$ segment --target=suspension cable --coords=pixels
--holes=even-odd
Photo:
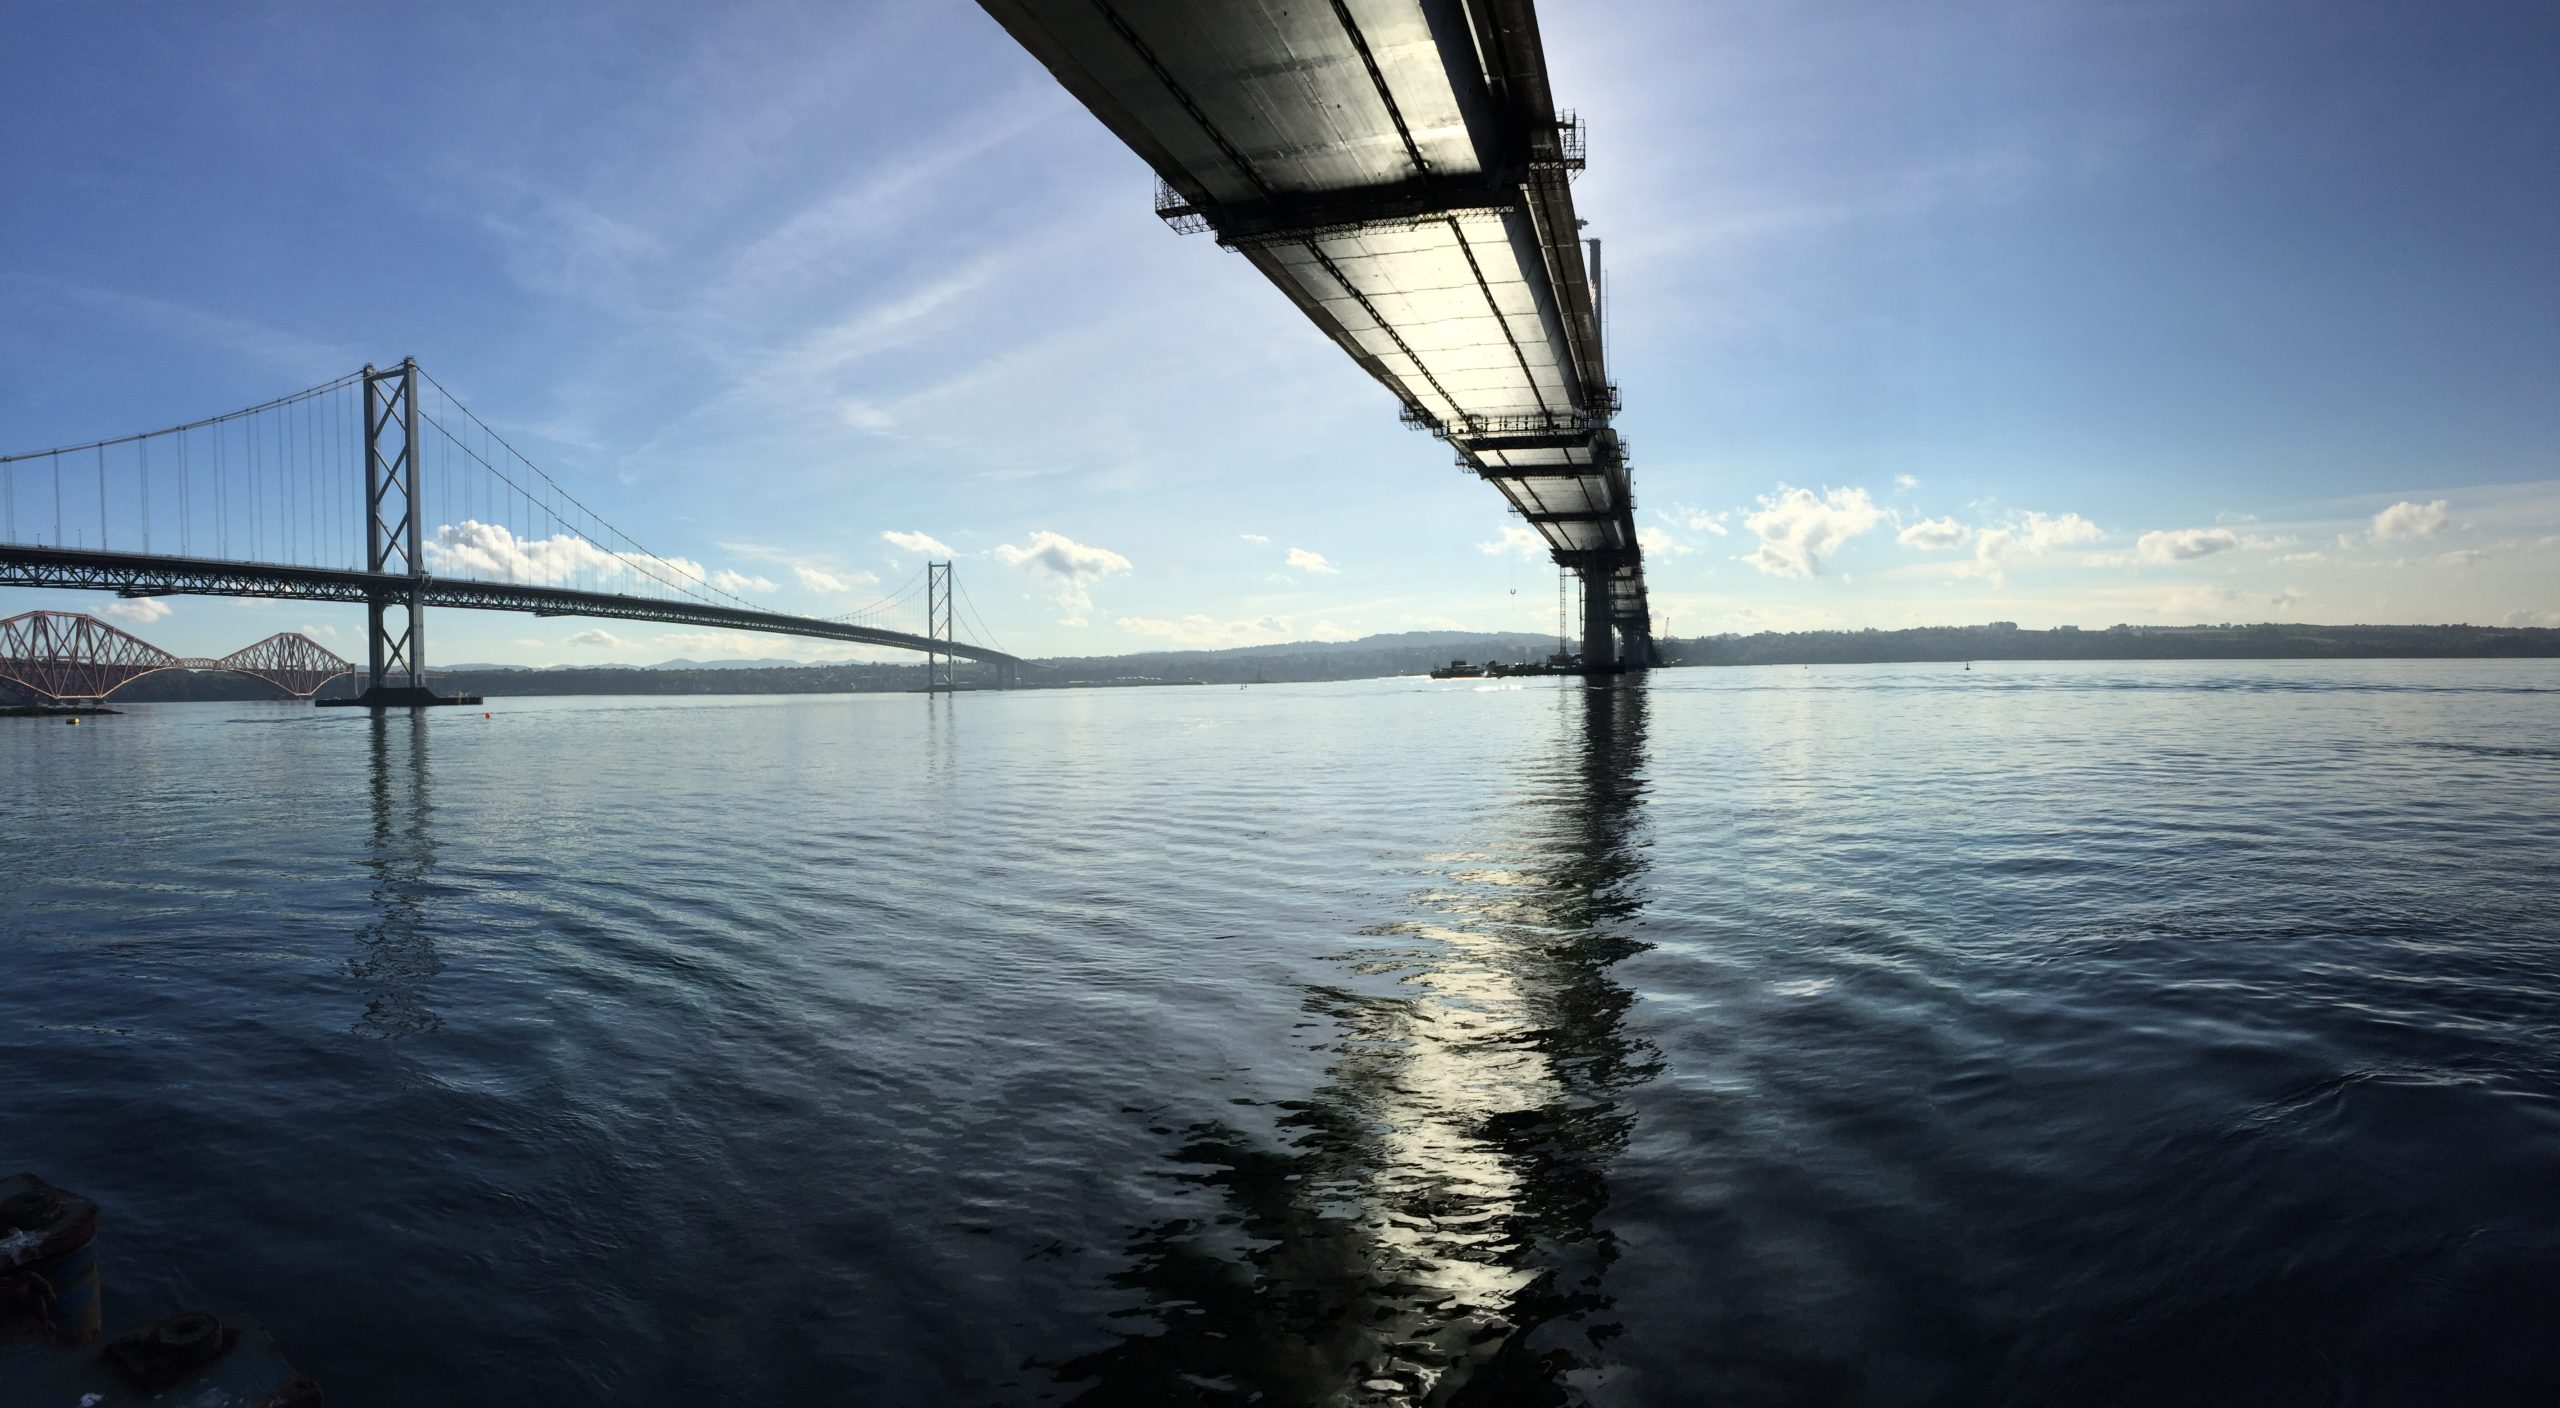
[[[465,404],[461,403],[421,366],[419,375],[433,385],[445,396],[447,403],[454,406],[519,461],[569,502],[587,514],[589,518],[612,535],[619,538],[640,553],[672,568],[673,564],[667,558],[648,549],[628,533],[613,525],[578,499],[493,429]],[[701,582],[702,588],[751,609],[767,609],[736,594],[711,585],[706,578]],[[505,478],[504,474],[483,460],[483,466]],[[677,586],[678,591],[688,590]],[[516,487],[510,479],[510,487]],[[591,538],[587,538],[591,544],[595,541]],[[450,437],[451,431],[444,431]],[[469,453],[467,445],[464,452]]]
[[[54,455],[96,450],[182,431],[197,429],[254,415],[344,387],[363,375],[359,372],[346,375],[323,385],[298,392],[255,406],[181,425],[85,443],[0,456],[0,465]]]
[[[965,582],[960,581],[954,574],[953,580],[970,618],[976,622],[979,629],[986,637],[984,644],[1005,654],[1011,654],[996,639],[968,594]]]

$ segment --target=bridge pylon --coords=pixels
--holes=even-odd
[[[954,637],[953,562],[927,564],[927,638],[935,644],[926,655],[927,694],[954,692],[954,659],[950,649]]]
[[[318,702],[380,709],[474,702],[435,695],[426,682],[424,615],[427,584],[422,551],[423,509],[419,487],[421,465],[417,363],[410,357],[390,371],[377,371],[369,362],[362,370],[367,564],[378,581],[367,588],[368,641],[366,687],[352,700]],[[378,583],[382,575],[404,578],[398,586]]]

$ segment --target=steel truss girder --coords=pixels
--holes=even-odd
[[[387,576],[349,569],[302,567],[0,544],[0,585],[104,591],[124,596],[197,595],[366,604],[378,593],[413,594],[418,606],[505,611],[731,629],[873,645],[922,652],[941,651],[973,661],[1019,665],[1019,657],[964,642],[935,642],[911,633],[697,602],[674,602],[535,585],[480,582],[453,578]]]
[[[39,610],[0,621],[0,677],[51,700],[99,700],[144,676],[166,670],[221,671],[254,677],[293,697],[309,697],[329,681],[354,672],[354,665],[297,633],[279,633],[221,658],[179,657],[86,614]]]

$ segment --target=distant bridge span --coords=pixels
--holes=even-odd
[[[368,612],[363,704],[392,708],[444,703],[428,686],[424,618],[430,606],[708,627],[895,648],[924,654],[928,692],[952,689],[954,658],[992,665],[999,688],[1017,684],[1018,658],[991,645],[959,638],[965,603],[949,562],[932,562],[907,589],[838,619],[769,611],[736,595],[751,579],[652,552],[602,519],[408,359],[390,370],[371,367],[270,402],[167,429],[0,457],[0,585],[106,591],[130,598],[203,595],[364,604]],[[79,638],[136,668],[227,668],[93,633]],[[925,629],[921,634],[877,624],[922,585]]]
[[[420,605],[520,612],[541,616],[578,616],[717,628],[840,641],[951,655],[1003,667],[1019,665],[1018,657],[965,642],[849,623],[684,600],[665,600],[527,584],[166,556],[0,545],[0,587],[44,587],[110,591],[129,598],[177,595],[229,596],[360,604],[394,591],[405,599],[414,588]]]
[[[1644,667],[1652,658],[1651,625],[1624,446],[1610,423],[1620,404],[1603,359],[1597,240],[1586,263],[1569,181],[1585,160],[1580,122],[1555,110],[1532,0],[981,0],[982,7],[1159,175],[1158,213],[1180,230],[1207,230],[1242,255],[1401,403],[1406,423],[1444,437],[1583,581],[1586,668]]]

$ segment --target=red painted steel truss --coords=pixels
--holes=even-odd
[[[86,614],[40,610],[0,620],[0,677],[49,700],[98,700],[144,676],[168,669],[223,671],[255,677],[291,697],[308,698],[333,679],[356,672],[355,666],[298,633],[279,633],[221,658],[179,657]]]

